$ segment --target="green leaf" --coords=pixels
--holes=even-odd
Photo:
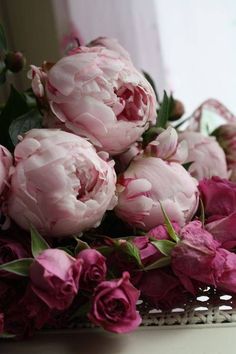
[[[39,233],[33,225],[31,225],[31,231],[30,229],[31,235],[31,247],[32,253],[34,257],[37,257],[38,254],[45,250],[50,248],[48,244],[44,239]]]
[[[9,133],[9,127],[13,120],[18,117],[24,114],[28,111],[28,107],[26,102],[23,96],[12,86],[11,85],[11,90],[10,95],[6,104],[1,113],[0,118],[0,144],[6,147],[11,151],[15,150],[14,149],[14,146],[11,140]]]
[[[0,270],[8,271],[8,272],[23,276],[28,276],[29,274],[29,270],[31,263],[32,265],[33,259],[31,258],[21,258],[23,259],[16,260],[0,265]]]
[[[205,226],[205,210],[203,202],[201,198],[199,199],[200,207],[200,220],[202,224],[203,229]]]
[[[1,339],[6,339],[15,338],[16,336],[16,335],[4,332],[0,334],[0,339],[3,338]]]
[[[188,171],[193,162],[192,160],[191,162],[188,162],[181,165]]]
[[[141,261],[139,249],[132,243],[134,242],[128,241],[124,241],[126,242],[122,243],[118,246],[119,250],[120,250],[135,260],[138,265],[142,267],[142,261]]]
[[[97,247],[97,251],[99,251],[102,255],[106,257],[110,255],[113,251],[113,248],[108,246],[99,246],[101,247]]]
[[[169,265],[171,261],[171,257],[169,256],[161,258],[160,259],[151,264],[147,266],[142,270],[147,271],[160,268],[164,267]]]
[[[177,235],[171,222],[162,205],[160,201],[159,201],[162,212],[164,216],[165,224],[167,228],[168,233],[172,240],[176,241],[174,242],[179,242],[179,237]]]
[[[165,90],[164,92],[164,96],[158,113],[157,126],[158,127],[166,128],[166,125],[169,119],[171,112],[173,104],[173,99],[172,94],[169,98],[166,92]]]
[[[5,34],[4,28],[3,27],[1,23],[0,26],[0,52],[4,52],[7,51],[7,40]]]
[[[160,252],[166,256],[170,256],[172,250],[176,245],[176,243],[172,241],[168,240],[155,240],[157,241],[152,241],[151,244],[155,246]]]
[[[145,71],[143,71],[143,73],[147,81],[149,82],[153,89],[156,96],[157,102],[159,102],[159,98],[156,87],[154,81],[150,75]]]
[[[18,137],[19,135],[23,135],[24,134],[28,131],[34,128],[42,128],[42,116],[38,110],[34,109],[34,110],[29,111],[12,121],[9,128],[9,134],[12,142],[14,146],[19,142]]]
[[[81,251],[85,249],[89,249],[90,247],[87,242],[83,241],[80,239],[76,238],[77,244],[75,248],[75,255],[76,255]]]

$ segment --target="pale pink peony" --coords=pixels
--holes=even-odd
[[[106,210],[113,207],[116,201],[115,192],[116,177],[113,167],[113,161],[108,162],[99,157],[90,143],[84,139],[73,134],[57,130],[39,129],[32,129],[16,147],[15,154],[16,166],[11,179],[11,191],[8,202],[9,216],[24,229],[29,229],[31,223],[42,233],[53,236],[62,236],[81,232],[86,229],[98,226]]]
[[[116,52],[100,46],[80,47],[75,54],[64,57],[48,70],[45,88],[46,96],[51,109],[51,114],[46,113],[45,124],[50,127],[61,126],[65,130],[70,131],[77,135],[88,138],[99,150],[103,150],[113,155],[118,154],[128,149],[156,119],[156,101],[154,92],[151,86],[141,73],[135,69],[131,62]]]
[[[224,178],[228,177],[227,169],[226,160],[224,152],[217,142],[214,137],[206,137],[200,133],[196,132],[185,131],[179,135],[179,141],[185,140],[188,145],[188,149],[189,153],[186,162],[192,162],[188,170],[191,175],[197,179],[200,180],[204,178],[209,178],[215,175]]]
[[[5,187],[8,183],[10,169],[12,165],[13,161],[11,153],[7,150],[4,146],[0,145],[0,194],[2,193]]]
[[[131,59],[129,53],[119,44],[118,40],[114,38],[104,37],[99,37],[89,43],[89,46],[101,46],[113,51],[114,51],[120,54],[120,56],[124,57],[126,59],[131,61]]]
[[[167,162],[155,157],[141,157],[134,160],[129,167],[119,179],[117,184],[118,204],[115,210],[118,216],[129,224],[148,230],[158,225],[163,224],[164,219],[160,204],[161,203],[170,219],[177,222],[182,225],[193,217],[198,205],[198,198],[197,181],[189,175],[189,174],[179,163],[171,162]]]

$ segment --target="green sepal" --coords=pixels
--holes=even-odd
[[[87,242],[83,241],[80,239],[76,237],[75,239],[76,239],[77,244],[75,248],[75,255],[76,255],[83,250],[87,249],[91,248],[90,247]]]
[[[118,251],[119,249],[122,253],[123,252],[135,260],[136,263],[141,267],[143,266],[142,263],[139,250],[134,244],[132,241],[125,241],[124,243],[120,243],[118,246]]]
[[[205,226],[205,210],[203,202],[201,198],[199,199],[200,209],[200,220],[202,224],[203,229]]]
[[[172,96],[171,94],[169,98],[166,92],[165,90],[164,93],[163,100],[162,102],[158,113],[157,126],[165,129],[171,113],[173,106],[174,101]]]
[[[40,234],[32,224],[31,227],[30,231],[31,235],[31,248],[32,254],[35,258],[36,257],[43,251],[50,248],[50,247],[46,241]]]
[[[168,240],[155,240],[157,241],[152,241],[151,244],[157,248],[162,254],[166,256],[170,256],[172,250],[176,245],[176,243],[172,241]]]
[[[179,242],[180,239],[179,238],[175,231],[173,226],[171,222],[162,205],[160,201],[159,200],[160,205],[164,218],[165,224],[167,228],[168,233],[172,240],[176,242]]]
[[[29,270],[31,265],[34,260],[31,258],[21,258],[23,259],[16,260],[3,264],[0,265],[0,270],[3,270],[12,273],[22,276],[29,276]]]
[[[152,270],[165,267],[169,265],[170,265],[171,261],[171,257],[169,256],[165,257],[163,257],[151,264],[143,268],[145,269],[142,270],[147,271]]]

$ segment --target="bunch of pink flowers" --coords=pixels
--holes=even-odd
[[[135,68],[129,55],[114,39],[99,38],[86,46],[76,48],[55,64],[44,63],[41,67],[32,66],[29,75],[32,81],[33,97],[43,115],[41,127],[34,125],[31,111],[26,113],[32,128],[17,135],[12,148],[7,143],[0,145],[0,187],[1,199],[0,262],[0,336],[26,336],[43,327],[55,328],[65,328],[73,322],[86,320],[109,331],[120,333],[130,332],[139,326],[142,320],[136,306],[139,298],[160,309],[169,309],[179,306],[198,294],[199,290],[209,286],[230,293],[236,293],[236,186],[233,180],[233,147],[227,156],[215,137],[204,136],[201,132],[188,130],[179,133],[168,121],[176,117],[175,101],[165,96],[162,102],[158,102],[153,88],[141,72]],[[12,138],[14,123],[12,118],[8,137]],[[229,149],[234,144],[224,144],[223,149]]]

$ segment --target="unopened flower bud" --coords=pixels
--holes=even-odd
[[[5,60],[5,64],[7,69],[14,73],[16,73],[20,72],[23,68],[26,62],[26,60],[24,56],[21,52],[8,52],[6,55]]]
[[[185,109],[183,103],[181,101],[174,99],[173,105],[169,119],[170,121],[174,121],[177,120],[182,117],[185,112]]]

